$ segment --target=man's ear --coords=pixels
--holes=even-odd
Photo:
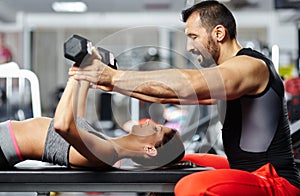
[[[144,148],[145,153],[148,155],[152,157],[157,155],[157,149],[152,145],[145,145]]]
[[[227,32],[226,31],[225,27],[222,25],[217,25],[213,30],[214,36],[215,36],[217,41],[219,42],[223,41],[225,37]]]

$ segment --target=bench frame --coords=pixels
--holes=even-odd
[[[6,171],[0,171],[0,192],[36,192],[40,195],[49,195],[51,191],[58,192],[165,192],[173,192],[174,187],[178,180],[185,176],[195,172],[199,172],[208,170],[212,170],[212,168],[200,167],[195,168],[175,169],[138,171],[132,170],[92,171],[90,170],[72,170],[64,168],[23,169],[18,169]]]

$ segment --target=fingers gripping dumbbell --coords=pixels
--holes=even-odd
[[[66,58],[75,62],[77,66],[80,66],[84,58],[88,55],[92,55],[92,45],[91,41],[90,41],[85,38],[78,35],[74,35],[68,39],[64,44],[64,55]],[[115,69],[117,69],[117,62],[116,60],[111,52],[103,48],[99,47],[97,47],[97,49],[102,59],[102,62]]]

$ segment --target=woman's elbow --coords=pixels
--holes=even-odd
[[[70,128],[69,123],[66,122],[62,119],[58,119],[54,118],[53,126],[56,132],[61,133],[66,133],[68,132]]]

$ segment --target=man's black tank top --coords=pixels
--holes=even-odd
[[[226,101],[226,113],[222,130],[224,149],[230,164],[231,168],[244,170],[251,172],[259,168],[267,163],[271,163],[275,168],[279,176],[286,178],[292,184],[300,188],[300,178],[296,169],[292,152],[289,123],[288,119],[286,103],[284,95],[284,88],[283,81],[277,73],[272,62],[259,52],[247,48],[239,51],[236,55],[245,55],[260,59],[264,61],[268,67],[269,71],[269,81],[267,86],[263,92],[257,95],[245,95],[237,99]]]

